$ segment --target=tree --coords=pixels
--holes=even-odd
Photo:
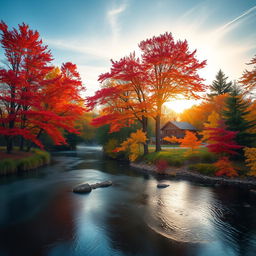
[[[197,72],[206,65],[206,61],[199,62],[196,58],[196,51],[190,52],[189,50],[187,41],[179,41],[175,42],[171,33],[165,33],[157,37],[153,37],[140,42],[139,46],[142,52],[142,59],[147,69],[147,82],[150,86],[150,90],[152,97],[152,102],[155,109],[156,130],[155,128],[156,136],[156,151],[161,151],[160,140],[160,122],[162,111],[162,107],[165,102],[171,98],[174,99],[179,96],[182,96],[186,98],[199,98],[198,93],[205,91],[206,87],[202,84],[203,79],[199,77]]]
[[[244,154],[246,158],[246,160],[245,161],[247,166],[250,167],[251,171],[250,170],[249,175],[256,176],[256,148],[251,148],[245,147],[244,150]]]
[[[184,147],[188,147],[190,149],[187,153],[187,154],[191,153],[195,153],[195,151],[194,150],[199,147],[202,143],[197,137],[195,133],[188,131],[186,131],[184,138],[177,138],[173,136],[171,137],[166,137],[163,139],[172,143],[178,142],[179,144],[180,142],[180,146]]]
[[[141,125],[142,129],[147,135],[148,127],[148,120],[150,109],[150,101],[148,97],[149,92],[148,91],[146,81],[145,65],[140,62],[139,58],[136,58],[134,53],[126,57],[122,58],[118,61],[111,61],[112,63],[111,72],[103,74],[99,76],[99,81],[103,84],[103,88],[95,93],[95,95],[87,98],[87,106],[91,109],[95,108],[96,105],[104,105],[101,115],[93,120],[92,124],[99,126],[109,124],[111,133],[117,131],[124,127],[128,126],[138,121]],[[148,154],[148,147],[146,142],[144,145],[144,154]]]
[[[7,152],[10,153],[13,147],[13,140],[14,136],[21,136],[34,142],[41,146],[40,141],[24,127],[28,116],[32,107],[40,105],[38,94],[35,93],[39,91],[40,86],[44,81],[45,75],[53,68],[48,65],[52,58],[51,54],[43,44],[39,37],[39,32],[30,30],[28,26],[24,24],[20,25],[18,29],[8,30],[8,26],[2,21],[0,24],[0,31],[2,32],[0,42],[5,52],[5,56],[7,60],[7,69],[0,69],[0,83],[1,87],[0,96],[1,106],[0,115],[1,113],[0,120],[1,124],[0,133],[5,136],[7,147]]]
[[[146,135],[142,130],[138,130],[134,133],[131,133],[130,137],[121,144],[121,147],[116,148],[114,151],[114,152],[127,151],[129,158],[130,161],[135,161],[138,157],[140,154],[140,145],[146,143]]]
[[[227,98],[226,102],[225,109],[223,112],[223,117],[224,115],[225,122],[229,130],[238,132],[237,133],[235,139],[238,144],[244,146],[251,146],[255,139],[255,134],[249,133],[249,129],[255,126],[255,122],[254,120],[250,121],[246,120],[246,116],[251,113],[248,110],[249,106],[249,102],[245,100],[242,96],[238,94],[240,92],[236,90],[231,93],[231,95]]]
[[[237,132],[226,130],[225,128],[219,127],[215,127],[217,128],[207,128],[210,132],[208,141],[212,143],[206,146],[208,147],[209,151],[219,155],[223,157],[224,156],[234,155],[238,154],[236,150],[237,150],[243,147],[239,145],[235,142],[235,139]]]
[[[256,87],[256,55],[251,61],[248,65],[254,65],[251,71],[245,70],[240,80],[240,84],[241,83],[244,85],[245,89],[248,93],[252,92]]]
[[[211,97],[197,105],[192,106],[191,108],[184,111],[180,116],[181,121],[185,121],[190,123],[199,130],[201,130],[204,128],[203,124],[207,122],[209,116],[214,110],[222,119],[222,113],[225,107],[225,103],[226,99],[228,96],[228,94],[221,94],[223,95],[218,95]]]
[[[208,95],[210,96],[214,96],[223,94],[231,92],[232,88],[232,82],[227,82],[228,77],[225,76],[224,72],[220,69],[217,74],[216,77],[217,78],[213,81],[211,86],[210,87],[211,94]]]
[[[7,68],[0,69],[0,84],[1,88],[0,93],[0,134],[5,135],[7,147],[7,152],[10,153],[13,147],[13,139],[20,136],[20,149],[23,149],[24,139],[32,142],[41,147],[44,147],[39,138],[44,131],[51,137],[56,144],[62,144],[66,143],[62,133],[63,128],[69,132],[78,132],[74,127],[74,120],[81,115],[84,110],[82,104],[82,99],[79,95],[83,88],[79,74],[76,69],[76,65],[69,62],[62,65],[61,70],[51,66],[52,55],[43,44],[39,37],[39,33],[29,29],[28,25],[23,24],[19,25],[19,29],[8,30],[8,26],[4,22],[0,23],[1,37],[0,43],[2,44],[7,60]],[[29,142],[28,149],[32,146]]]
[[[202,140],[204,141],[208,141],[210,135],[210,131],[206,128],[215,128],[219,126],[220,116],[219,114],[214,111],[212,111],[212,112],[208,117],[208,122],[204,123],[204,130],[199,134],[203,136]]]

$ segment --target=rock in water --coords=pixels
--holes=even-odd
[[[90,185],[87,183],[83,183],[85,184],[81,184],[77,186],[73,189],[73,192],[78,193],[90,193],[92,189]]]
[[[157,183],[157,188],[165,188],[169,186],[168,184],[160,183],[158,185]]]
[[[112,181],[105,181],[103,182],[97,183],[90,185],[92,189],[95,189],[101,187],[107,187],[112,185]]]

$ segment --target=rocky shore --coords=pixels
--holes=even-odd
[[[130,167],[131,166],[142,171],[149,172],[156,175],[161,175],[179,180],[189,180],[195,182],[211,185],[232,185],[250,189],[256,194],[256,179],[248,177],[249,178],[234,178],[222,177],[208,176],[188,170],[187,166],[179,167],[180,168],[174,167],[170,167],[163,172],[159,173],[155,165],[151,165],[141,162],[143,163],[130,163]]]

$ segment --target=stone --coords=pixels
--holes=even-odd
[[[105,182],[101,182],[90,185],[92,189],[95,189],[101,187],[107,187],[112,185],[112,181],[103,181]]]
[[[88,183],[84,183],[82,184],[81,184],[77,186],[74,188],[73,187],[73,192],[76,193],[90,193],[92,189],[90,185]]]
[[[168,184],[160,183],[158,185],[157,183],[157,188],[165,188],[169,186]]]

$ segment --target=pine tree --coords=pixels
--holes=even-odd
[[[229,97],[227,99],[226,104],[226,108],[223,112],[224,120],[225,118],[225,123],[227,126],[229,130],[238,132],[235,139],[238,144],[244,146],[250,147],[255,140],[256,138],[256,134],[253,134],[248,131],[251,128],[255,125],[255,121],[254,120],[252,121],[246,120],[246,117],[249,113],[248,109],[249,105],[249,103],[245,101],[241,95],[240,96],[239,90],[235,89],[237,90],[233,90]]]
[[[225,76],[224,72],[220,69],[217,74],[216,77],[217,78],[213,81],[211,87],[210,85],[211,94],[210,92],[209,96],[214,96],[223,94],[228,93],[232,91],[232,82],[227,82],[228,77],[226,76]]]

